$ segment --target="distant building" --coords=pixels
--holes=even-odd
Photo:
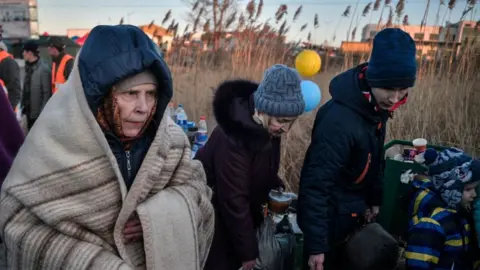
[[[468,47],[472,47],[477,50],[480,50],[480,44],[479,29],[476,29],[480,26],[474,21],[462,21],[455,23],[447,24],[447,26],[443,28],[440,34],[440,39],[450,43],[460,44],[462,48],[457,48],[457,55],[461,49]]]
[[[67,35],[69,38],[76,37],[82,37],[89,33],[92,30],[88,28],[78,28],[80,29],[74,28],[76,29],[67,29]]]
[[[457,54],[462,43],[461,33],[463,33],[466,25],[472,25],[472,23],[462,22],[463,23],[452,24],[447,27],[433,26],[425,25],[427,26],[413,25],[397,25],[393,27],[401,29],[409,34],[415,40],[417,49],[417,58],[428,59],[432,59],[439,55],[448,55],[444,52],[453,52]],[[368,24],[362,29],[361,42],[359,43],[371,43],[371,41],[379,31],[385,27],[384,25]],[[370,51],[370,48],[366,44],[363,48]],[[469,36],[473,36],[473,34],[469,34]]]
[[[452,42],[465,43],[473,40],[478,34],[477,26],[477,22],[473,21],[459,21],[461,22],[447,24],[447,27],[442,27],[440,35],[440,40],[443,40]],[[480,43],[480,40],[476,42]]]
[[[151,25],[140,25],[139,28],[149,36],[152,40],[154,42],[160,46],[164,51],[169,51],[172,47],[172,45],[174,37],[174,33],[163,27],[153,24],[149,24]]]
[[[153,42],[157,44],[163,49],[167,51],[171,49],[172,42],[174,38],[173,33],[162,27],[153,24],[151,25],[142,25],[138,26],[142,31],[146,33]],[[67,29],[67,35],[69,38],[76,37],[81,38],[89,33],[91,29],[82,28],[76,29]]]
[[[399,28],[408,33],[409,33],[412,38],[417,41],[425,41],[436,42],[441,41],[440,37],[441,27],[437,26],[425,26],[421,27],[420,25],[409,25],[405,26],[401,25],[397,25],[393,27]],[[377,24],[368,24],[362,29],[361,41],[368,41],[374,38],[377,32],[378,32],[386,26],[382,25],[377,29]]]
[[[342,41],[340,48],[343,53],[369,53],[371,49],[371,42],[367,41],[362,41],[358,42],[354,41]]]
[[[18,43],[30,38],[34,38],[38,37],[38,17],[37,0],[0,0],[0,40],[4,39],[8,43]]]

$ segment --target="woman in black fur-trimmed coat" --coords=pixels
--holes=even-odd
[[[197,153],[196,158],[202,162],[207,176],[207,180],[214,193],[212,200],[216,213],[215,235],[205,270],[237,270],[241,267],[247,270],[252,269],[258,256],[258,245],[256,237],[256,230],[263,221],[261,206],[268,200],[268,195],[271,189],[283,188],[282,182],[277,175],[280,161],[280,138],[283,133],[288,132],[293,122],[304,110],[305,106],[300,88],[300,77],[296,71],[282,65],[277,65],[267,70],[261,84],[241,80],[224,82],[217,88],[213,104],[214,112],[218,125],[214,130],[206,145]]]

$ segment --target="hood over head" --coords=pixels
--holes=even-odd
[[[363,85],[358,78],[358,75],[364,67],[369,64],[365,63],[342,73],[333,78],[330,83],[329,90],[333,100],[348,107],[356,112],[364,118],[373,123],[378,123],[383,119],[382,114],[376,111],[372,105],[363,94],[362,91],[368,91],[369,89],[368,85]],[[386,116],[389,113],[385,112]]]
[[[260,84],[246,80],[229,80],[220,84],[215,93],[213,104],[214,115],[218,124],[227,135],[242,143],[247,147],[259,147],[265,143],[269,137],[267,130],[253,120],[255,107],[253,99],[253,94],[257,89]]]
[[[415,197],[411,199],[413,200],[408,202],[409,208],[409,216],[411,217],[417,215],[421,217],[424,216],[429,215],[438,207],[446,208],[446,204],[438,193],[435,189],[432,181],[427,177],[416,177],[412,183],[414,189],[411,191],[415,192]]]
[[[461,150],[456,148],[449,148],[438,152],[434,149],[427,149],[424,155],[428,169],[428,175],[434,191],[440,194],[443,200],[450,209],[457,209],[461,206],[464,187],[468,184],[476,181],[480,181],[480,177],[478,174],[479,166],[480,166],[478,161],[474,161],[471,157]]]
[[[88,38],[82,48],[78,57],[78,69],[88,104],[94,115],[103,103],[105,98],[110,92],[112,86],[125,79],[148,70],[155,75],[158,86],[156,111],[152,121],[157,125],[161,121],[164,112],[173,94],[173,88],[171,74],[167,65],[161,56],[158,49],[145,33],[137,27],[129,25],[121,25],[111,26],[101,25],[94,28],[90,33]]]

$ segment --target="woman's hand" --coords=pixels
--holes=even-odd
[[[317,255],[311,255],[309,258],[308,265],[310,269],[311,270],[323,270],[324,268],[324,262],[325,258],[324,254],[319,254]]]
[[[143,237],[143,233],[140,220],[137,216],[135,216],[129,220],[126,224],[124,230],[124,242],[126,243],[136,241],[142,238]]]
[[[242,270],[253,270],[255,266],[256,262],[256,260],[250,260],[252,261],[247,261],[242,263]]]
[[[366,221],[369,223],[375,220],[379,213],[379,206],[374,206],[372,207],[367,209],[365,215]]]

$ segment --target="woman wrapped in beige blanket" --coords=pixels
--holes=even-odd
[[[2,188],[0,207],[0,231],[6,247],[8,269],[34,269],[103,269],[202,270],[212,240],[214,216],[210,201],[212,192],[207,186],[204,172],[200,162],[192,161],[188,140],[182,129],[163,113],[173,93],[170,71],[149,38],[136,26],[95,26],[81,50],[69,79],[50,100],[29,134],[18,154]]]

